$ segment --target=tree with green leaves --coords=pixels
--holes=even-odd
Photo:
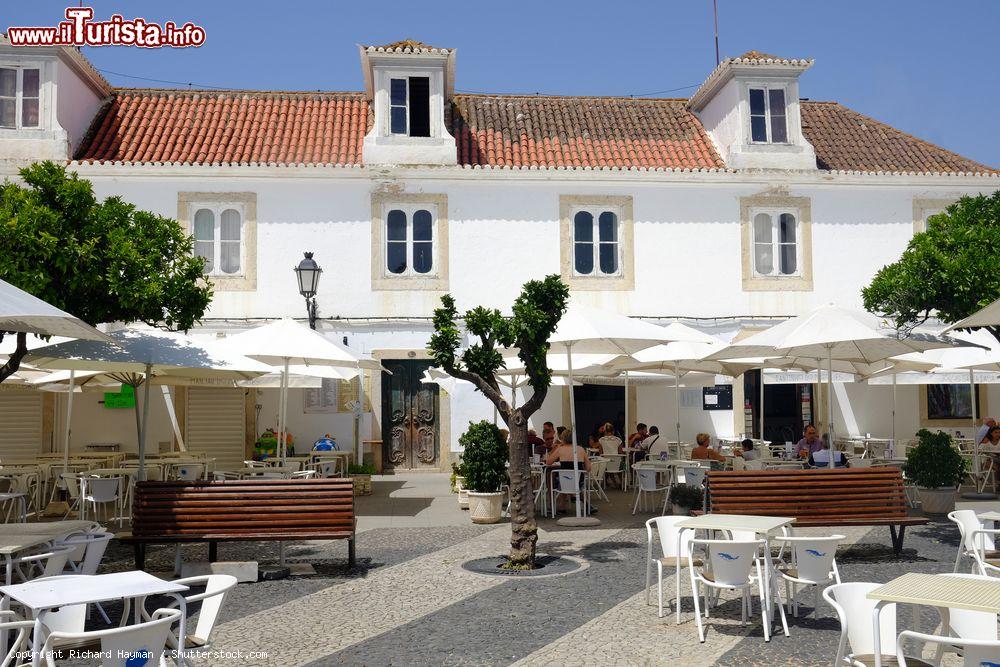
[[[569,288],[556,274],[527,282],[513,305],[511,318],[503,316],[499,310],[476,306],[464,314],[465,331],[478,340],[460,353],[462,334],[458,324],[459,314],[452,295],[442,296],[442,306],[434,311],[433,322],[435,331],[429,343],[429,350],[436,363],[453,377],[470,382],[492,402],[509,429],[508,448],[511,505],[510,510],[512,536],[508,567],[526,569],[533,567],[537,540],[530,466],[531,454],[527,441],[528,418],[542,405],[551,382],[551,372],[547,364],[548,342],[566,309],[569,297]],[[505,366],[500,352],[504,348],[515,348],[534,394],[516,409],[508,403],[499,387],[497,372]]]
[[[142,322],[171,329],[187,330],[202,317],[212,298],[212,287],[203,278],[204,259],[193,255],[193,241],[176,220],[140,210],[116,196],[99,201],[90,182],[52,162],[40,162],[19,171],[23,184],[5,180],[0,190],[0,278],[93,325],[106,322]],[[17,348],[0,370],[0,383],[16,371],[27,352],[25,333],[17,333]]]
[[[928,218],[926,231],[914,235],[899,260],[882,268],[862,293],[865,309],[893,320],[899,329],[904,330],[919,325],[934,315],[946,323],[953,323],[970,315],[1000,297],[1000,273],[997,269],[997,250],[1000,246],[1000,190],[990,195],[964,196],[942,213]],[[1000,340],[1000,328],[990,327],[991,333]]]

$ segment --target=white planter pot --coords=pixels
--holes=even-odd
[[[957,491],[957,487],[944,487],[932,489],[917,487],[917,498],[920,502],[922,511],[926,514],[939,515],[943,515],[947,514],[955,509],[955,502]]]
[[[469,505],[470,517],[475,524],[490,524],[499,522],[502,515],[502,501],[504,494],[499,492],[489,493],[480,493],[467,491]]]
[[[460,476],[456,478],[456,486],[458,493],[458,503],[461,509],[469,509],[469,504],[468,491],[465,487],[465,478]]]

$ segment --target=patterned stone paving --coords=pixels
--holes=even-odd
[[[482,576],[460,568],[465,560],[504,552],[509,538],[509,526],[475,526],[445,517],[445,527],[371,527],[358,535],[358,566],[348,570],[344,543],[301,543],[289,546],[288,559],[314,564],[317,575],[236,586],[214,636],[218,650],[244,652],[243,661],[216,656],[195,660],[196,665],[242,664],[265,665],[668,665],[829,665],[835,653],[840,626],[824,604],[815,615],[811,595],[803,596],[799,619],[789,618],[791,637],[779,634],[765,644],[759,620],[741,626],[738,602],[726,593],[707,624],[706,643],[698,643],[686,574],[681,580],[685,594],[681,624],[676,626],[670,605],[664,619],[656,618],[655,589],[649,606],[643,593],[646,535],[642,519],[623,512],[624,498],[612,496],[614,507],[603,507],[601,528],[565,529],[543,520],[539,550],[585,559],[589,567],[576,574],[530,580]],[[905,571],[950,572],[959,536],[948,522],[908,530],[903,557],[892,559],[887,529],[851,529],[837,558],[844,580],[886,581]],[[231,544],[220,547],[221,559],[277,559],[276,546]],[[109,550],[108,570],[131,568],[130,552],[117,545]],[[173,550],[158,549],[151,554],[150,570],[170,570]],[[204,558],[204,545],[185,548],[185,558]],[[921,629],[931,630],[936,620],[929,611],[922,616]],[[665,598],[673,598],[673,577],[665,583]],[[267,657],[245,658],[250,651],[266,652]],[[899,615],[909,621],[909,609]]]

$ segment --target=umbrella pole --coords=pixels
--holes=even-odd
[[[835,468],[835,433],[833,411],[832,366],[832,345],[827,345],[828,355],[828,415],[829,427],[828,427],[830,443],[830,459],[829,466],[831,469]]]
[[[288,382],[288,376],[290,359],[286,356],[284,360],[279,401],[279,439],[276,449],[276,455],[279,457],[281,465],[284,466],[286,459],[287,404]]]
[[[568,375],[568,380],[570,387],[571,435],[573,456],[574,472],[578,474],[577,469],[579,464],[577,436],[578,431],[576,421],[575,398],[574,392],[573,371],[571,355],[571,351],[572,343],[566,343],[566,351]],[[582,518],[582,513],[581,500],[578,482],[576,497],[576,514],[577,518]]]
[[[760,440],[764,442],[764,371],[762,367],[759,374],[760,384],[759,417],[759,428]]]
[[[624,418],[625,422],[623,428],[624,434],[623,432],[624,440],[627,442],[630,430],[629,425],[629,372],[627,369],[624,373],[625,399]]]
[[[972,411],[972,435],[974,442],[973,449],[974,453],[973,470],[976,475],[976,482],[978,485],[978,476],[980,472],[979,449],[979,439],[977,436],[977,431],[978,409],[974,374],[974,370],[970,368],[969,373],[970,392]]]
[[[138,481],[145,481],[145,460],[146,440],[148,433],[149,399],[152,364],[146,364],[144,379],[143,415],[142,419],[141,434],[139,442],[139,462]]]
[[[895,458],[896,452],[896,413],[897,391],[897,375],[894,371],[892,374],[892,418],[891,432],[892,442],[892,454]]]
[[[675,395],[675,425],[678,455],[680,458],[682,449],[681,446],[681,427],[680,412],[679,389],[679,366],[678,361],[674,361]]]
[[[75,370],[71,370],[69,378],[69,390],[67,404],[66,422],[65,426],[64,437],[63,466],[63,472],[67,472],[68,468],[68,461],[70,448],[71,424],[73,405],[73,397],[75,385]]]
[[[364,447],[363,442],[364,436],[363,429],[365,398],[365,391],[364,387],[365,375],[364,369],[358,363],[359,376],[358,374],[359,384],[358,401],[359,401],[357,422],[356,463],[360,466],[363,462]],[[373,453],[373,466],[375,463]]]

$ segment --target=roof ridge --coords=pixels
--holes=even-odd
[[[642,97],[607,95],[576,95],[554,94],[524,93],[460,93],[456,92],[454,97],[502,97],[524,99],[552,99],[556,100],[561,99],[567,100],[598,99],[632,101],[647,101],[651,102],[656,101],[681,102],[686,103],[688,98],[679,97],[673,98],[647,97]]]
[[[826,103],[838,107],[849,113],[863,118],[884,128],[887,128],[893,132],[917,143],[937,151],[942,151],[954,157],[968,162],[984,169],[985,171],[993,173],[1000,173],[1000,169],[995,168],[962,155],[949,149],[916,136],[902,130],[894,126],[879,120],[845,105],[840,102],[835,101]]]
[[[246,94],[269,95],[352,95],[365,96],[364,91],[318,90],[314,91],[304,90],[276,90],[254,89],[215,89],[193,88],[159,88],[137,87],[111,87],[111,94],[131,93],[140,94],[208,94],[227,95]]]

